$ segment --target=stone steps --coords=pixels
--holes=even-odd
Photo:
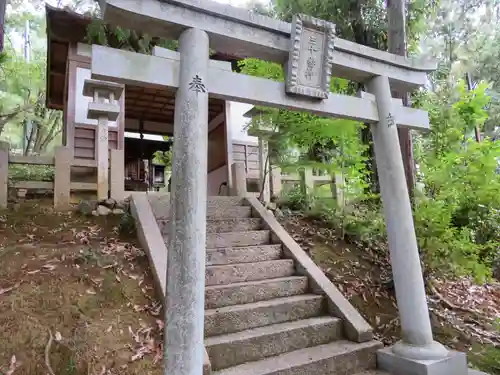
[[[270,231],[266,230],[258,230],[256,231],[233,232],[219,233],[207,233],[206,240],[206,248],[210,250],[221,248],[244,247],[267,245],[271,245]],[[168,246],[168,235],[164,235],[164,241]]]
[[[233,247],[209,249],[206,250],[206,266],[229,264],[236,263],[244,263],[257,262],[280,259],[282,252],[281,245],[261,245],[259,246]]]
[[[289,322],[281,323],[229,334],[211,337],[205,340],[205,344],[208,354],[212,359],[212,369],[217,370],[285,353],[291,351],[328,343],[340,339],[342,327],[341,320],[333,317],[324,316]]]
[[[239,263],[222,265],[210,266],[206,267],[206,271],[205,282],[206,286],[237,283],[248,281],[252,281],[277,278],[291,276],[295,273],[294,262],[290,259],[279,259],[275,260],[251,263]]]
[[[240,305],[229,306],[216,309],[211,309],[205,310],[205,337],[226,334],[264,326],[268,325],[320,316],[324,310],[324,300],[323,296],[306,294],[302,295],[272,299],[267,301],[262,301]]]
[[[355,343],[343,340],[321,345],[297,350],[276,356],[257,361],[245,363],[240,365],[214,372],[214,375],[328,375],[340,375],[355,374],[376,367],[376,350],[382,347],[381,343],[375,341],[371,341],[363,343]]]
[[[235,305],[245,304],[269,300],[277,298],[303,294],[307,293],[308,283],[307,277],[299,276],[292,276],[280,278],[245,282],[222,285],[207,286],[205,289],[205,309],[212,309]]]
[[[211,219],[215,219],[226,218],[224,219],[233,218],[251,218],[251,206],[234,206],[230,205],[224,206],[211,206],[211,205],[207,207],[207,216]]]
[[[207,240],[206,244],[207,248],[235,247],[250,246],[254,246],[261,245],[270,244],[270,230],[259,230],[257,231],[231,232],[221,233],[211,233],[207,234]]]
[[[271,232],[264,228],[262,219],[252,217],[251,206],[245,206],[244,199],[232,197],[210,197],[207,206],[207,224],[205,290],[205,345],[214,375],[389,375],[376,370],[376,350],[382,346],[376,341],[357,343],[343,340],[343,320],[327,314],[327,300],[321,295],[313,294],[308,277],[297,274],[296,264],[293,259],[284,259],[282,243],[273,244]],[[157,199],[155,213],[161,232],[165,239],[168,232],[168,206]]]
[[[234,232],[251,231],[258,230],[262,229],[262,220],[258,218],[231,218],[227,219],[221,218],[219,219],[211,219],[207,220],[207,233],[217,233]],[[163,235],[168,234],[169,230],[168,225],[170,220],[164,219],[159,219],[158,223],[160,230]]]
[[[212,219],[207,221],[207,233],[215,233],[234,232],[253,231],[262,229],[262,220],[259,218],[234,218],[226,219],[220,218],[222,219]]]
[[[247,206],[227,204],[223,204],[223,201],[220,205],[214,204],[207,204],[207,218],[214,219],[218,219],[225,218],[223,219],[240,218],[251,218],[251,207]],[[164,203],[155,202],[151,207],[154,215],[157,220],[169,220],[170,208],[168,204]]]

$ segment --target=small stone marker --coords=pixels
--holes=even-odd
[[[335,24],[306,15],[300,14],[293,16],[291,40],[292,44],[289,56],[286,83],[286,92],[289,94],[294,94],[322,99],[327,99],[330,91],[330,82],[334,47],[335,29]]]

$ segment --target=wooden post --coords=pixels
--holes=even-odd
[[[282,168],[276,167],[271,167],[270,170],[270,179],[271,197],[279,197],[281,193],[282,188],[281,169]]]
[[[233,196],[245,196],[247,193],[247,185],[245,168],[245,164],[241,162],[236,162],[238,163],[233,163],[231,167],[232,169],[233,186],[232,193]]]
[[[344,198],[345,200],[344,189],[345,189],[344,182],[343,173],[341,172],[337,172],[339,173],[334,173],[334,181],[330,185],[333,199],[335,199],[339,208],[342,208],[344,205]]]
[[[8,173],[9,151],[9,143],[0,141],[0,209],[6,209],[8,200]]]
[[[88,97],[92,97],[94,101],[89,103],[88,114],[88,119],[96,119],[98,123],[96,131],[97,153],[96,157],[97,165],[97,196],[100,201],[109,197],[110,184],[109,183],[109,154],[108,121],[116,121],[120,112],[118,101],[123,91],[123,85],[102,81],[87,79],[84,84],[83,94]],[[119,168],[125,169],[123,163]]]
[[[312,168],[301,168],[299,171],[300,182],[300,186],[302,193],[306,196],[314,191],[314,177],[312,172]]]
[[[55,149],[55,169],[54,192],[54,208],[57,210],[68,210],[70,207],[70,185],[71,163],[73,159],[73,151],[68,147],[60,146]]]
[[[110,178],[111,192],[111,198],[114,198],[116,200],[121,200],[125,198],[125,188],[124,183],[125,179],[124,166],[124,150],[113,149],[110,154],[111,168]]]
[[[261,199],[265,202],[270,202],[270,184],[269,182],[270,178],[269,173],[270,167],[269,169],[268,150],[268,142],[260,137],[258,141],[259,163],[259,180],[260,184],[259,188],[262,193]]]

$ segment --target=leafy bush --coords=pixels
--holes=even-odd
[[[368,243],[374,243],[386,240],[385,222],[378,202],[367,200],[356,203],[352,202],[343,207],[338,204],[333,198],[328,200],[322,199],[320,200],[315,200],[309,215],[321,219],[333,227],[340,229],[340,234],[341,238],[348,237],[359,239]]]
[[[420,166],[419,177],[425,187],[423,193],[415,197],[414,213],[417,236],[427,267],[446,273],[472,275],[481,281],[490,275],[492,264],[500,246],[500,176],[497,172],[500,158],[500,142],[488,140],[477,143],[463,136],[473,131],[475,126],[481,126],[487,117],[484,108],[488,100],[485,94],[486,85],[479,85],[474,91],[466,92],[462,82],[454,90],[449,88],[436,93],[428,93],[418,98],[419,104],[429,111],[431,122],[431,134],[417,142],[416,156]]]
[[[304,193],[302,188],[298,185],[295,185],[289,189],[284,190],[278,202],[279,206],[287,208],[293,211],[303,211],[308,210],[313,196],[309,196]]]
[[[54,181],[55,170],[53,166],[35,165],[25,165],[15,164],[13,165],[9,165],[9,179],[13,181]]]

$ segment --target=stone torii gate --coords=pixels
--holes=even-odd
[[[433,339],[410,203],[398,140],[397,126],[426,130],[429,125],[427,112],[404,107],[401,100],[391,98],[391,90],[408,91],[426,84],[426,74],[435,69],[436,64],[419,62],[336,38],[333,24],[300,14],[290,24],[207,0],[101,0],[101,7],[106,22],[157,36],[179,39],[179,53],[156,48],[151,56],[97,46],[92,48],[92,78],[137,85],[177,90],[175,102],[171,234],[168,246],[165,343],[166,363],[165,373],[171,375],[201,375],[203,366],[205,242],[206,238],[208,97],[308,112],[318,115],[351,119],[371,123],[387,228],[393,275],[402,328],[402,341],[378,353],[379,367],[395,374],[418,374],[465,375],[467,371],[465,355],[449,351]],[[209,60],[209,46],[220,52],[241,58],[253,57],[284,64],[286,73],[286,84],[230,72],[221,62]],[[365,83],[366,91],[355,97],[329,93],[330,75]]]

